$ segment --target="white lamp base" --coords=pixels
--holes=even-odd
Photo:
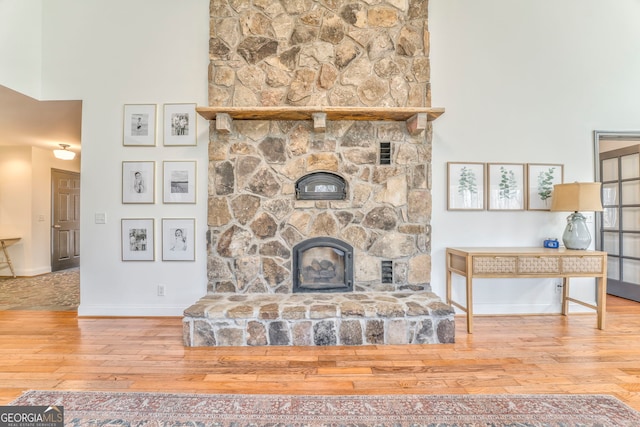
[[[562,239],[565,246],[568,249],[584,250],[588,248],[591,242],[591,236],[588,228],[586,224],[586,218],[578,212],[575,212],[567,217],[567,225],[563,234]]]

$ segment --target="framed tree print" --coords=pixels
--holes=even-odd
[[[123,146],[155,146],[156,142],[156,104],[124,105],[123,140]]]
[[[135,161],[122,161],[122,204],[133,203],[155,203],[155,162],[151,161],[133,162]]]
[[[485,210],[485,163],[469,163],[449,162],[447,165],[447,210]]]
[[[197,145],[196,138],[197,138],[196,127],[196,104],[164,104],[164,137],[163,141],[165,146],[193,146]]]
[[[488,210],[523,210],[525,198],[525,183],[524,164],[512,163],[488,163],[488,186],[489,190],[488,205]]]
[[[162,229],[163,241],[162,245],[163,261],[195,261],[195,219],[192,218],[188,219],[162,219]]]
[[[527,164],[527,210],[541,210],[546,211],[550,210],[553,190],[553,185],[563,183],[563,165],[559,164]]]
[[[164,203],[196,203],[196,161],[165,161],[163,164],[163,178],[164,182],[163,197]]]
[[[122,256],[122,261],[154,261],[154,219],[121,219],[121,234]]]

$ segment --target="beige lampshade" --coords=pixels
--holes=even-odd
[[[580,183],[574,182],[575,183],[559,184],[554,185],[552,200],[551,211],[564,211],[568,212],[591,211],[602,211],[601,192],[600,193],[601,183],[597,182]]]

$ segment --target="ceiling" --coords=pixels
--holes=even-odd
[[[39,101],[8,88],[0,84],[0,146],[25,145],[48,149],[59,148],[58,144],[70,144],[70,150],[79,153],[81,144],[81,133],[82,101]]]

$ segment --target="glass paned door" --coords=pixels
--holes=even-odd
[[[597,248],[608,253],[608,293],[625,298],[640,301],[640,144],[634,144],[625,144],[625,147],[599,152],[599,179],[602,183],[602,191],[603,211],[600,217],[598,235]]]

